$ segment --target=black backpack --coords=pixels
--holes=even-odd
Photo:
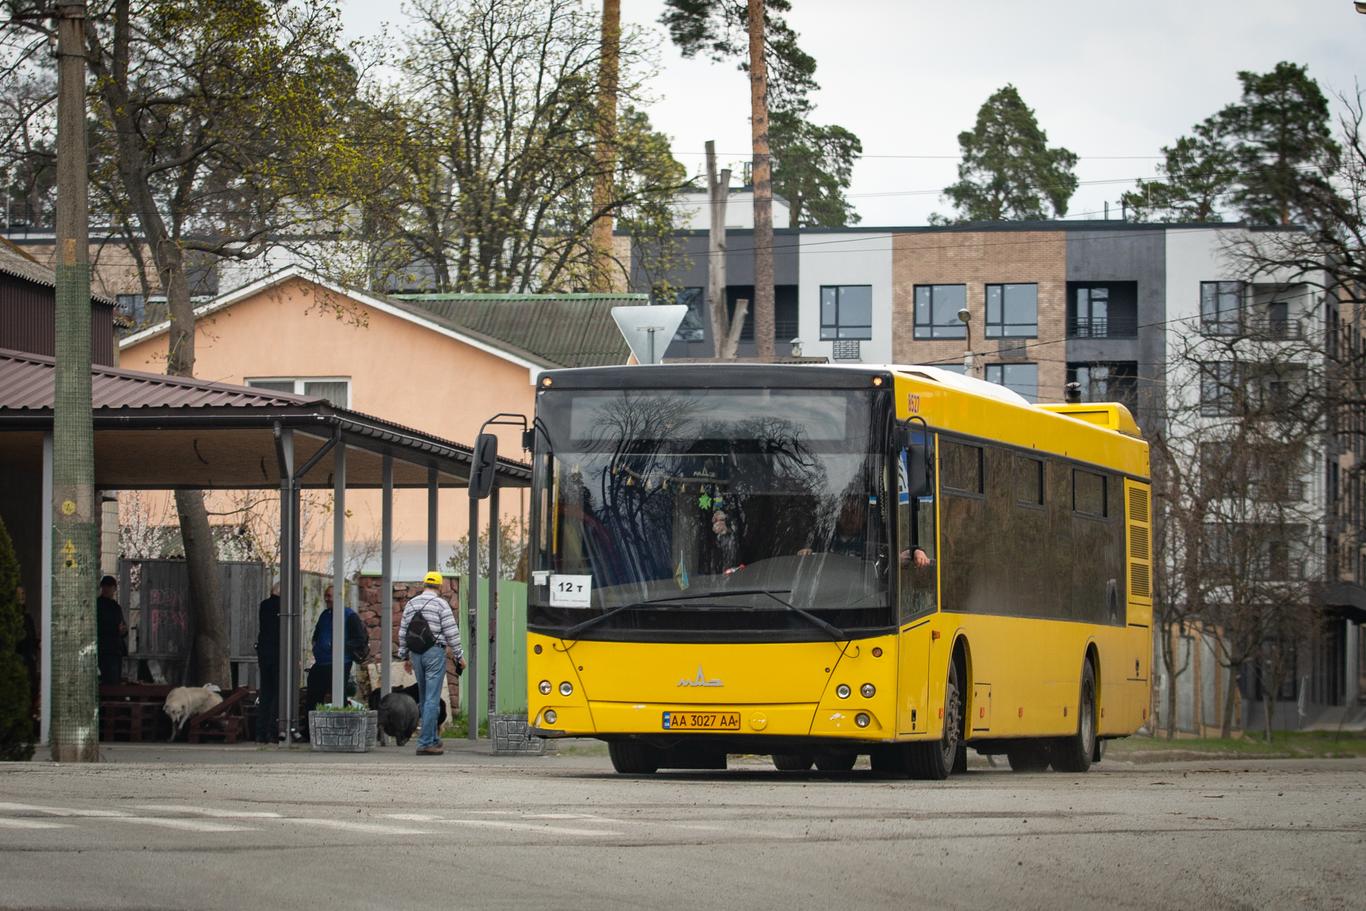
[[[409,623],[404,635],[404,644],[412,654],[422,654],[435,645],[436,639],[423,612],[420,608],[413,616]]]

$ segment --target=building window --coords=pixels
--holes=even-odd
[[[1201,283],[1201,329],[1205,335],[1229,336],[1239,334],[1241,330],[1243,295],[1243,283],[1238,281],[1207,281]]]
[[[1201,384],[1200,388],[1201,404],[1201,415],[1206,416],[1227,416],[1234,413],[1238,371],[1235,362],[1221,361],[1201,363],[1200,368]]]
[[[349,409],[350,379],[345,377],[319,378],[312,377],[304,378],[272,377],[268,378],[246,378],[245,385],[249,387],[303,396],[309,398],[320,398],[337,407]]]
[[[799,335],[799,311],[798,290],[796,285],[774,285],[774,338],[776,342],[788,342]],[[741,342],[754,342],[755,304],[755,286],[729,285],[727,289],[727,317],[732,318],[739,300],[749,301],[740,337]]]
[[[1104,283],[1068,283],[1069,298],[1067,320],[1067,336],[1073,338],[1128,338],[1137,336],[1137,282],[1116,281]]]
[[[870,340],[872,316],[871,285],[845,285],[841,286],[820,286],[820,304],[821,320],[820,339],[825,340],[848,339]]]
[[[1073,363],[1067,365],[1067,383],[1078,383],[1083,402],[1116,402],[1124,405],[1132,412],[1136,410],[1137,398],[1137,362],[1111,362],[1107,363]]]
[[[943,338],[966,338],[966,325],[958,317],[958,311],[966,307],[966,286],[962,284],[943,285],[917,285],[914,289],[914,337],[918,339]]]
[[[1037,337],[1038,324],[1037,313],[1037,283],[1022,284],[989,284],[985,285],[986,301],[986,338],[1017,337]]]
[[[1005,386],[1031,402],[1036,401],[1038,396],[1038,365],[1033,363],[1021,363],[1019,364],[987,364],[985,370],[985,379],[990,382]]]
[[[680,288],[674,292],[672,302],[667,299],[657,299],[655,303],[670,303],[688,306],[688,311],[676,332],[673,340],[677,342],[699,342],[704,340],[705,332],[705,318],[703,312],[703,289],[699,287]]]

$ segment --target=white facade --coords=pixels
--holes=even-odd
[[[710,230],[709,195],[703,191],[688,191],[680,194],[676,203],[680,229],[685,230]],[[752,191],[745,189],[731,189],[727,201],[725,223],[726,229],[752,229],[754,225]],[[790,227],[790,210],[787,202],[781,196],[774,196],[772,206],[772,220],[774,229],[785,229]]]
[[[840,232],[803,232],[800,238],[799,329],[803,356],[826,356],[833,362],[855,362],[885,364],[892,361],[893,286],[892,281],[893,242],[891,233]],[[869,286],[871,293],[871,325],[868,338],[859,340],[857,358],[848,357],[849,351],[837,352],[835,340],[822,337],[822,288]],[[826,329],[825,336],[835,334]]]

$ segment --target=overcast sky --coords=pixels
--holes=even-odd
[[[794,0],[789,20],[800,36],[800,45],[818,61],[815,121],[840,124],[860,137],[866,154],[856,167],[850,195],[865,225],[922,225],[931,212],[951,210],[939,192],[956,179],[957,133],[972,126],[980,104],[997,88],[1013,82],[1054,145],[1062,144],[1082,157],[1076,172],[1082,184],[1070,202],[1069,217],[1100,217],[1107,199],[1118,218],[1118,198],[1135,177],[1151,175],[1160,147],[1239,95],[1238,70],[1266,71],[1282,60],[1305,64],[1326,92],[1354,92],[1366,55],[1366,16],[1355,13],[1351,0],[1089,0]],[[749,156],[748,81],[733,65],[682,59],[657,24],[663,0],[623,0],[623,20],[651,29],[658,37],[660,72],[651,85],[657,99],[648,110],[656,127],[672,137],[674,155],[694,174],[701,171],[703,142],[714,138],[723,161],[738,164]],[[344,19],[352,38],[373,33],[382,22],[403,23],[396,6],[371,0],[344,0]]]

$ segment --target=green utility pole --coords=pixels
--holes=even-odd
[[[88,230],[85,52],[86,3],[58,1],[58,122],[57,157],[55,382],[53,437],[53,560],[51,628],[44,634],[50,637],[52,658],[51,755],[55,761],[98,761],[98,683],[95,605],[98,559],[91,390],[91,320]]]

